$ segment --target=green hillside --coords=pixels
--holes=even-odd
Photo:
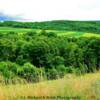
[[[39,31],[39,29],[33,29],[27,28],[29,29],[25,28],[19,28],[7,27],[0,27],[0,33],[5,33],[12,32],[23,33],[33,31]]]
[[[0,26],[5,26],[6,27],[10,26],[11,27],[21,28],[25,28],[40,29],[55,30],[59,30],[74,31],[87,32],[92,33],[90,32],[95,33],[100,33],[100,21],[69,21],[63,20],[59,20],[57,21],[52,21],[38,22],[18,22],[10,21],[0,22]]]

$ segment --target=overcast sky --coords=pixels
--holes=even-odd
[[[100,0],[0,0],[0,13],[4,14],[9,16],[16,17],[20,18],[26,21],[38,21],[55,20],[63,20],[61,19],[68,20],[100,20]]]

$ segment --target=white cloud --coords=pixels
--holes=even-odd
[[[9,15],[14,16],[20,16],[25,19],[29,19],[33,21],[37,21],[50,20],[67,19],[74,20],[100,20],[100,0],[0,0],[0,11]]]

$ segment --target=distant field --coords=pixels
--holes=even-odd
[[[65,31],[51,30],[45,30],[48,32],[54,32],[59,36],[63,36],[74,37],[72,36],[77,37],[81,37],[79,36],[86,37],[100,37],[100,34],[92,33],[79,32],[75,31]],[[1,32],[5,33],[13,31],[19,33],[23,33],[33,31],[34,32],[35,31],[39,33],[41,30],[42,29],[34,29],[22,28],[18,28],[4,27],[0,27],[0,32],[3,33]]]
[[[100,73],[95,73],[93,74],[86,74],[81,76],[77,76],[73,74],[72,76],[72,74],[68,74],[62,79],[55,80],[51,81],[42,82],[35,84],[28,84],[22,85],[24,84],[10,85],[0,85],[0,100],[30,100],[29,97],[31,97],[31,98],[35,96],[36,97],[44,96],[45,97],[50,96],[48,97],[53,97],[53,96],[57,98],[57,96],[59,96],[58,99],[44,99],[47,100],[100,100]],[[45,100],[43,99],[30,99],[33,100]],[[78,97],[78,99],[71,99],[73,97]],[[65,99],[61,99],[61,97],[66,97]],[[68,99],[69,97],[70,99]]]

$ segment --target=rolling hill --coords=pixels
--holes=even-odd
[[[50,21],[40,22],[22,22],[8,21],[0,22],[0,26],[5,27],[11,27],[20,28],[24,28],[39,29],[54,30],[58,30],[73,31],[87,32],[92,33],[98,33],[99,35],[100,31],[100,21],[74,21],[60,20],[56,21],[58,20],[54,21]]]

